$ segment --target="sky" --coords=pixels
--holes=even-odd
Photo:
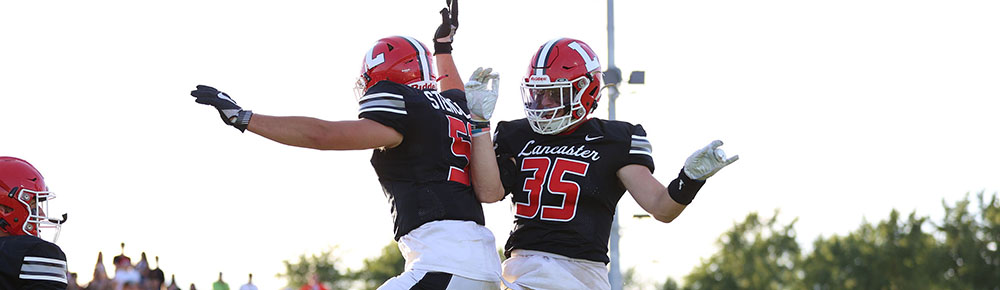
[[[328,120],[355,120],[358,107],[352,91],[364,54],[379,37],[407,34],[429,44],[444,1],[97,1],[8,1],[0,4],[0,155],[22,157],[38,167],[57,196],[49,212],[70,214],[58,241],[82,284],[90,280],[97,253],[120,254],[119,242],[126,242],[125,253],[137,259],[141,252],[160,257],[160,267],[186,288],[189,283],[206,289],[221,270],[232,288],[244,282],[251,271],[260,289],[277,289],[286,283],[273,275],[284,271],[281,261],[333,248],[345,267],[357,269],[364,258],[376,256],[392,239],[390,210],[369,164],[370,151],[320,151],[286,146],[222,125],[214,109],[194,103],[188,92],[198,84],[212,85],[229,94],[246,109],[262,114],[310,116]],[[652,286],[668,277],[679,279],[715,251],[716,238],[752,211],[768,216],[778,209],[784,223],[796,218],[799,243],[807,246],[818,237],[849,233],[863,222],[883,220],[892,209],[940,218],[942,201],[953,202],[971,193],[1000,191],[1000,121],[1000,17],[1000,3],[994,1],[874,0],[820,1],[769,0],[765,1],[616,1],[614,63],[624,71],[645,70],[645,85],[623,85],[616,105],[616,118],[643,125],[654,148],[655,176],[665,184],[674,178],[688,155],[717,138],[727,143],[722,148],[741,159],[712,178],[680,217],[670,224],[630,217],[643,211],[627,193],[620,204],[622,269],[635,268],[640,281]],[[588,43],[598,54],[604,68],[608,68],[607,1],[463,1],[453,54],[464,79],[478,66],[492,67],[501,74],[501,93],[493,120],[523,118],[518,85],[534,52],[549,38],[572,37]],[[484,205],[488,224],[501,248],[511,228],[510,202]],[[596,115],[606,119],[609,99],[605,94]]]

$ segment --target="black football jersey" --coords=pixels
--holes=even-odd
[[[469,170],[469,156],[471,152],[471,142],[468,110],[464,93],[459,90],[449,90],[440,93],[434,90],[421,90],[388,81],[381,81],[367,90],[366,95],[359,100],[359,118],[370,119],[392,128],[404,136],[398,147],[374,150],[371,160],[385,194],[391,204],[394,221],[395,240],[425,223],[437,220],[466,220],[485,225],[483,210],[470,185]]]
[[[67,289],[67,268],[65,254],[57,245],[34,236],[26,235],[0,237],[0,289],[20,290],[25,289]]]
[[[515,226],[505,246],[505,253],[508,257],[513,249],[537,250],[575,258],[608,263],[608,245],[611,226],[617,203],[626,190],[616,174],[619,169],[630,164],[639,164],[654,170],[650,144],[641,125],[591,118],[573,131],[559,135],[545,135],[534,133],[526,119],[498,123],[495,133],[495,145],[499,165],[505,167],[504,187],[512,196],[515,214]]]

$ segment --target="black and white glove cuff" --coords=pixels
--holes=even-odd
[[[244,132],[247,128],[251,118],[253,114],[251,110],[241,110],[238,114],[236,120],[231,124],[236,128],[242,132]]]

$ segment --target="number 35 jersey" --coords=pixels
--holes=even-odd
[[[626,189],[617,176],[618,169],[630,164],[642,165],[654,170],[650,144],[641,125],[591,118],[571,132],[558,135],[545,135],[534,133],[526,119],[498,123],[495,134],[495,147],[506,191],[511,194],[515,213],[515,226],[505,246],[505,253],[508,257],[513,249],[537,250],[575,258],[608,263],[608,245],[611,226],[616,206]]]
[[[381,81],[370,88],[359,101],[359,118],[369,119],[391,128],[403,135],[403,140],[397,147],[374,150],[371,160],[385,194],[391,204],[394,223],[394,231],[396,240],[425,223],[438,220],[454,220],[473,221],[481,225],[485,225],[483,210],[470,185],[468,170],[471,147],[466,100],[461,90],[450,90],[440,93],[434,90],[421,90],[388,81]]]

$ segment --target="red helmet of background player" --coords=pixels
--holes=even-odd
[[[356,83],[355,92],[358,97],[363,96],[368,89],[379,81],[386,80],[420,89],[437,89],[437,81],[433,59],[429,51],[425,45],[413,38],[404,36],[393,36],[378,40],[375,44],[367,53],[362,64],[361,74]]]
[[[55,198],[55,195],[49,192],[42,176],[31,164],[19,158],[0,156],[0,230],[11,235],[27,235],[38,236],[39,227],[46,227],[59,228],[63,220],[51,219],[46,216],[47,208],[47,201]]]
[[[549,41],[542,45],[532,58],[528,68],[528,72],[521,85],[526,116],[533,130],[541,134],[557,134],[587,118],[596,108],[601,95],[602,81],[601,65],[595,52],[584,42],[568,38],[557,38]]]

